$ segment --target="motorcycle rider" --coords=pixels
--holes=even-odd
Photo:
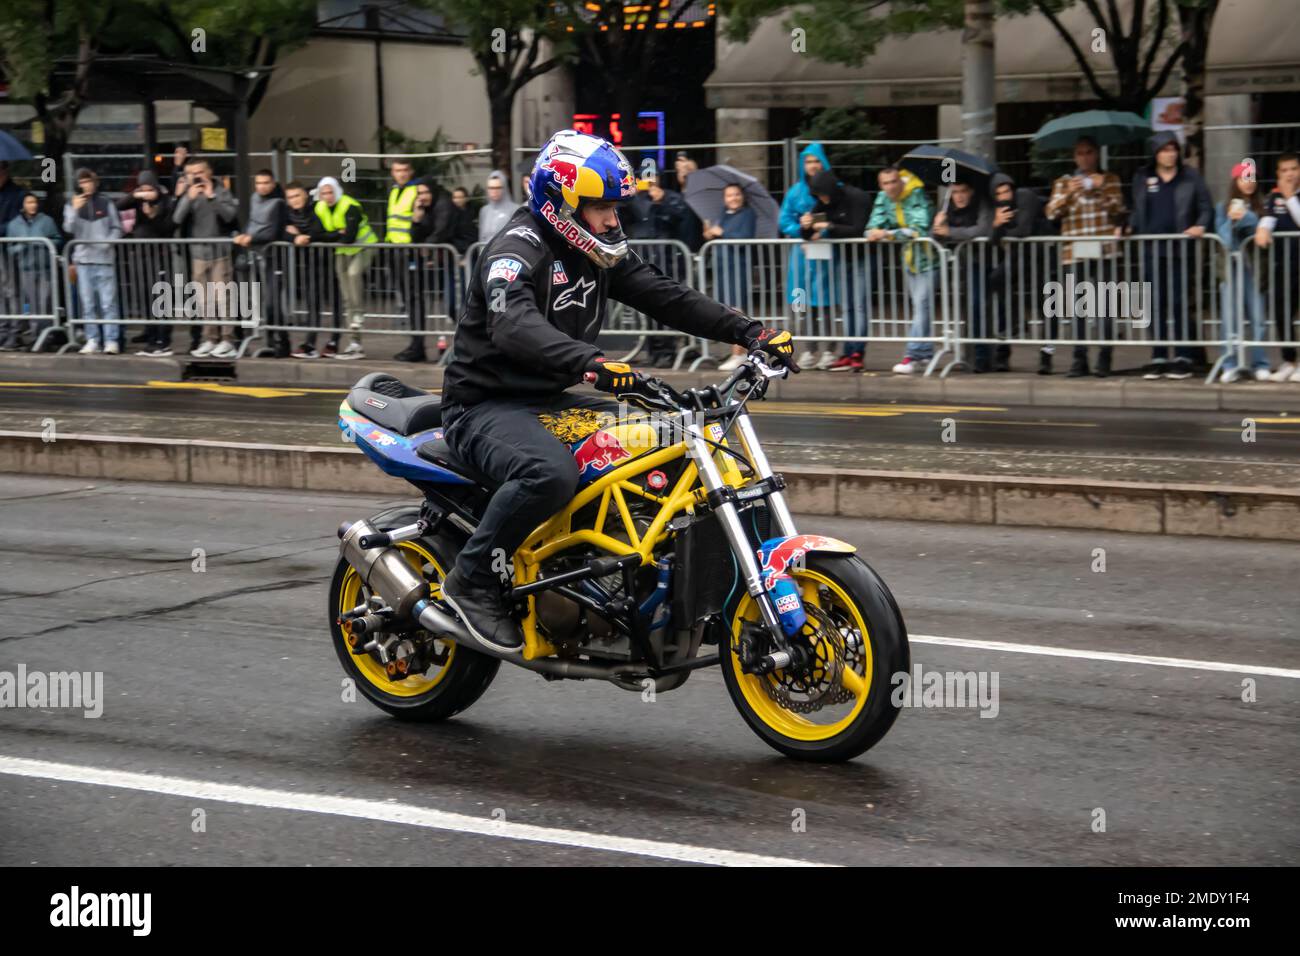
[[[444,437],[455,454],[492,482],[496,489],[479,523],[442,584],[442,595],[477,640],[494,649],[519,650],[524,638],[503,591],[514,551],[534,529],[571,500],[578,486],[578,467],[568,445],[616,421],[616,403],[565,391],[586,377],[599,390],[620,397],[648,393],[642,375],[625,364],[607,360],[595,343],[609,297],[689,334],[760,349],[797,372],[790,333],[766,327],[672,279],[629,249],[620,225],[618,207],[636,195],[633,167],[618,149],[599,137],[566,130],[556,133],[539,152],[527,183],[528,199],[481,252],[457,327],[443,391]]]

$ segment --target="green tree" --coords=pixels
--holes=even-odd
[[[1104,108],[1142,112],[1182,64],[1186,103],[1185,122],[1198,151],[1202,119],[1205,51],[1218,0],[1132,0],[1123,8],[1111,0],[997,0],[997,16],[1045,16],[1066,45],[1092,93]],[[786,11],[785,23],[788,28],[805,30],[805,50],[821,61],[861,67],[885,37],[941,29],[960,29],[963,24],[963,0],[819,0],[790,9],[781,0],[719,0],[718,9],[727,16],[727,36],[734,40],[746,40],[761,19]],[[1063,11],[1082,3],[1095,25],[1081,37],[1061,21]],[[1103,84],[1097,73],[1104,62],[1117,74],[1114,89]]]
[[[270,65],[278,54],[306,40],[314,22],[315,4],[309,0],[196,0],[177,8],[162,0],[6,0],[0,7],[0,70],[9,82],[12,101],[31,104],[44,131],[44,156],[54,159],[57,172],[82,109],[95,99],[94,70],[104,56],[152,55],[168,61],[229,68]],[[52,183],[47,204],[56,210],[61,201],[62,183]],[[157,89],[156,98],[166,98],[166,89]]]
[[[528,82],[571,60],[575,52],[570,28],[578,30],[585,28],[576,11],[580,3],[562,2],[547,3],[542,0],[413,0],[414,4],[441,16],[448,27],[464,36],[485,83],[489,102],[492,160],[494,167],[513,172],[510,152],[513,132],[512,113],[515,96]]]
[[[883,129],[870,121],[868,109],[860,107],[831,107],[804,110],[801,119],[801,131],[798,138],[823,142],[881,139],[883,135]],[[875,188],[869,171],[886,165],[888,158],[883,147],[860,145],[830,145],[824,147],[833,168],[840,177],[861,188]]]

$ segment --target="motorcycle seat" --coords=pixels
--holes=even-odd
[[[352,409],[382,427],[406,437],[441,425],[441,398],[417,387],[408,386],[387,372],[373,372],[359,379],[348,394],[348,403]]]
[[[439,437],[422,442],[416,450],[419,457],[473,481],[485,488],[493,487],[491,480],[457,457],[443,438]]]

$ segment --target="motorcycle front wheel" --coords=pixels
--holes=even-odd
[[[820,625],[813,667],[798,674],[779,671],[765,675],[745,674],[738,654],[743,624],[760,619],[758,606],[747,594],[737,606],[730,623],[730,649],[721,666],[728,692],[749,727],[772,748],[791,758],[819,762],[843,762],[862,754],[885,736],[899,713],[891,701],[891,678],[910,669],[910,652],[903,618],[884,581],[856,555],[814,553],[807,555],[803,567],[789,571],[797,583],[811,620]]]

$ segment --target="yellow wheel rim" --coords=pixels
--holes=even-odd
[[[440,666],[434,664],[426,674],[411,675],[400,681],[390,680],[383,666],[368,653],[353,654],[351,658],[360,674],[371,684],[387,693],[400,697],[415,697],[425,693],[438,685],[446,675],[453,664],[456,648],[454,643],[445,642],[448,652],[447,661]],[[410,565],[421,575],[425,565],[431,565],[437,574],[430,581],[432,595],[439,596],[441,581],[445,576],[444,570],[431,552],[416,542],[407,541],[397,545]],[[342,614],[363,603],[363,581],[355,569],[348,566],[341,585],[338,614]]]
[[[765,682],[777,683],[781,672],[771,675],[752,675],[743,672],[739,658],[734,652],[730,655],[733,672],[744,698],[755,715],[767,726],[786,737],[802,741],[826,740],[846,730],[857,718],[868,699],[872,682],[873,662],[869,633],[860,610],[844,589],[830,578],[811,570],[804,569],[791,572],[800,588],[804,603],[826,608],[819,595],[821,587],[830,591],[832,605],[857,631],[861,638],[861,655],[856,667],[851,669],[845,663],[841,684],[854,695],[854,701],[838,704],[838,710],[848,709],[848,713],[821,724],[785,708],[772,698],[764,686]],[[738,640],[743,622],[759,619],[758,607],[750,595],[745,595],[734,616],[732,630],[733,647]]]

